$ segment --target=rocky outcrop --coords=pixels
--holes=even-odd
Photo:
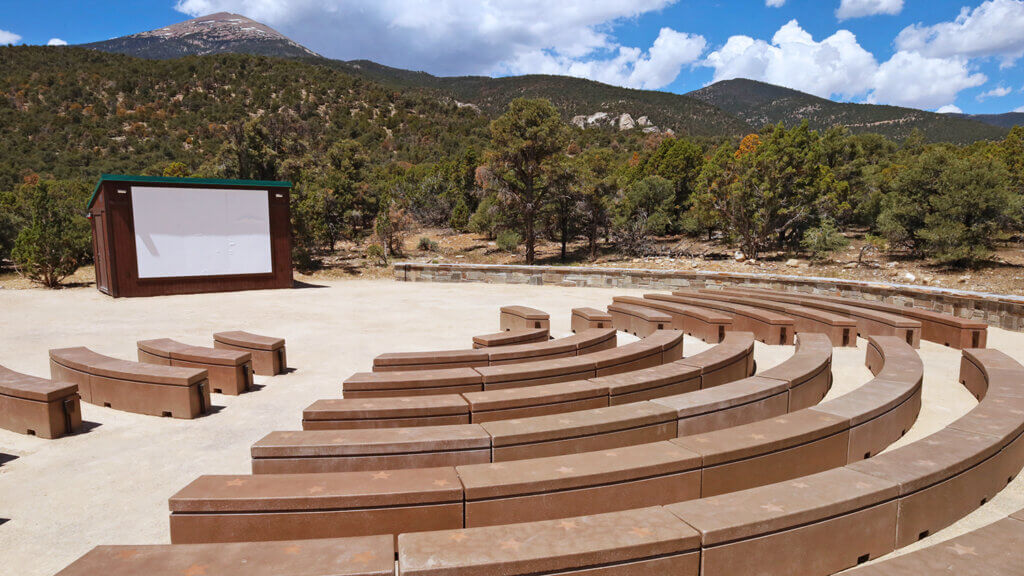
[[[586,115],[576,115],[571,120],[572,125],[581,129],[600,127],[609,127],[616,128],[621,131],[640,129],[645,133],[660,133],[673,134],[672,130],[664,130],[653,124],[647,116],[641,116],[636,119],[629,113],[614,115],[602,111]]]
[[[633,119],[628,113],[623,113],[618,119],[618,127],[620,131],[635,129],[636,124]]]

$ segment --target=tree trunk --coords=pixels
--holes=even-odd
[[[533,265],[535,258],[535,233],[534,228],[535,224],[532,214],[528,214],[526,221],[526,236],[525,240],[526,250],[525,257],[527,265]]]

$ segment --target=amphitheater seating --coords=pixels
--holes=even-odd
[[[613,320],[613,326],[618,330],[633,334],[639,337],[645,337],[659,330],[669,330],[673,329],[672,317],[663,312],[650,308],[617,302],[613,302],[607,309]]]
[[[668,295],[656,293],[643,295],[645,299],[695,306],[716,310],[732,317],[732,330],[751,332],[755,334],[756,339],[770,345],[785,345],[792,344],[794,335],[794,323],[793,319],[785,315],[766,310],[762,310],[748,306],[704,299],[695,296],[691,293],[680,292]]]
[[[920,321],[887,312],[878,311],[843,303],[832,303],[803,298],[802,296],[756,291],[730,289],[725,292],[744,297],[761,297],[765,299],[779,302],[802,305],[847,315],[856,322],[858,336],[865,338],[870,335],[894,335],[903,338],[915,348],[919,347],[922,326]]]
[[[126,411],[159,416],[172,416],[176,418],[194,418],[205,413],[210,408],[210,394],[207,370],[132,362],[101,355],[85,347],[49,350],[52,380],[77,384],[82,401]]]
[[[76,432],[81,429],[81,411],[77,385],[69,382],[54,381],[15,372],[0,365],[0,427],[16,432],[51,439]]]
[[[374,358],[373,371],[378,372],[445,369],[467,367],[481,367],[494,365],[530,362],[583,355],[615,347],[617,342],[616,333],[612,328],[585,331],[563,338],[539,342],[459,350],[389,353],[381,354]],[[501,334],[514,333],[510,331]]]
[[[611,327],[612,320],[611,315],[604,311],[588,307],[572,308],[571,315],[571,331],[575,333],[585,330],[597,328],[601,329]]]
[[[395,576],[395,542],[391,536],[369,536],[351,538],[272,542],[259,542],[177,545],[97,546],[56,576],[183,576],[280,576],[284,575],[319,576]]]
[[[847,573],[852,576],[1017,576],[1024,573],[1024,550],[1021,546],[1024,541],[1024,512],[1019,512],[1004,519],[941,543],[900,556],[882,560],[874,564],[852,570]]]
[[[458,424],[553,414],[626,403],[678,394],[751,376],[753,369],[753,335],[733,332],[719,345],[694,356],[654,367],[584,380],[518,388],[457,394],[380,398],[350,398],[318,400],[303,411],[303,428],[309,430],[322,429],[385,428],[424,425]]]
[[[960,349],[971,348],[985,348],[987,344],[987,333],[988,325],[980,321],[958,317],[952,314],[933,311],[910,306],[904,306],[869,300],[844,298],[839,296],[801,293],[795,295],[807,301],[821,301],[847,305],[900,315],[921,322],[921,339]],[[746,289],[751,292],[759,292],[762,290]]]
[[[252,353],[187,345],[171,339],[154,339],[137,342],[139,362],[172,366],[202,369],[208,371],[210,387],[213,392],[231,395],[237,395],[250,389],[252,385]]]
[[[468,527],[555,518],[672,502],[735,491],[839,467],[846,465],[852,419],[806,408],[773,420],[663,442],[640,436],[623,443],[621,435],[612,446],[593,444],[592,438],[580,443],[577,435],[566,438],[548,417],[481,424],[491,437],[494,463],[457,466],[455,475],[464,488],[464,523]],[[195,514],[212,506],[196,502],[179,517],[179,498],[220,501],[219,484],[201,478],[172,498],[172,524],[204,526],[204,538],[233,539],[241,527],[234,518],[241,513],[264,516],[259,526],[283,539],[310,537],[309,524],[319,525],[318,515],[347,512],[349,505],[339,505],[330,510],[309,506],[310,522],[294,522],[276,512],[277,502],[300,497],[314,473],[289,486],[286,481],[295,474],[270,474],[277,481],[262,485],[236,503],[219,505],[217,513]],[[635,419],[649,417],[664,422],[663,416],[650,409],[650,402],[605,409],[609,413],[628,408]],[[576,419],[582,430],[609,423],[590,411],[567,415],[566,420]],[[346,482],[348,477],[335,473],[324,476],[327,493],[336,493],[333,482]],[[369,532],[334,532],[333,526],[320,536],[364,535]],[[254,499],[261,501],[258,512],[247,504]],[[646,425],[641,419],[629,431]],[[892,344],[910,348],[895,338]],[[668,410],[670,420],[674,420],[674,410]],[[312,451],[323,454],[322,446]]]
[[[548,314],[539,310],[523,306],[505,306],[500,308],[500,330],[504,331],[528,329],[546,329],[550,330],[550,320]]]
[[[668,314],[672,319],[673,328],[709,343],[717,343],[723,340],[727,331],[732,330],[733,321],[731,316],[718,311],[705,308],[643,298],[618,296],[613,298],[613,303],[630,304],[660,311]]]
[[[496,365],[468,368],[457,368],[441,370],[415,370],[357,373],[343,383],[343,395],[348,398],[424,395],[468,392],[538,385],[583,379],[628,371],[662,364],[681,358],[683,334],[672,331],[663,331],[625,346],[594,351],[582,355],[529,362],[504,363],[506,350],[513,347],[502,347],[489,352],[498,359]],[[556,341],[523,346],[544,346]],[[569,338],[581,338],[587,335],[582,333]],[[614,330],[610,329],[603,332],[614,334]]]
[[[473,337],[473,348],[488,348],[513,345],[534,343],[547,341],[550,337],[548,329],[522,329],[520,330],[512,330],[476,336]]]
[[[857,327],[855,322],[845,315],[795,304],[776,302],[770,300],[747,296],[737,296],[717,290],[700,290],[702,291],[688,293],[700,298],[745,305],[756,308],[775,311],[786,315],[794,320],[794,328],[797,333],[819,332],[828,335],[833,345],[837,347],[856,347]]]
[[[287,368],[285,339],[258,335],[242,331],[217,332],[213,335],[215,348],[247,352],[252,355],[253,369],[254,373],[259,375],[272,376],[283,373]]]

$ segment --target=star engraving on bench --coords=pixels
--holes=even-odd
[[[574,472],[574,468],[570,467],[563,466],[555,470],[561,474],[569,474],[573,472]]]
[[[116,557],[121,560],[127,560],[132,558],[138,555],[138,551],[133,549],[129,550],[124,550],[119,552]]]
[[[359,564],[366,565],[372,560],[376,558],[376,553],[367,551],[352,555],[352,561]]]
[[[322,493],[325,489],[323,486],[317,485],[309,488],[307,491],[309,494],[313,494]]]
[[[509,420],[506,422],[513,425],[517,425],[522,423],[522,421],[520,420]]]
[[[704,437],[698,437],[694,439],[696,440],[695,441],[699,443],[710,443],[711,439]]]
[[[280,434],[281,437],[286,439],[291,438],[294,436],[294,433],[290,432],[285,432]]]
[[[936,465],[934,462],[930,460],[918,460],[913,463],[916,465],[927,467],[931,467]]]
[[[809,488],[809,485],[803,482],[796,482],[791,484],[791,487],[792,486],[799,489],[804,489]]]
[[[948,547],[948,548],[954,552],[959,556],[969,555],[972,556],[977,556],[978,554],[975,547],[970,547],[957,543]]]
[[[371,402],[367,402],[362,404],[362,407],[367,408],[372,408],[376,406],[376,404]]]
[[[605,413],[605,410],[601,409],[595,409],[592,411],[594,414],[598,414],[600,415]]]
[[[283,549],[284,553],[290,555],[297,555],[302,551],[302,547],[298,545],[290,545]]]
[[[629,532],[629,533],[639,537],[646,537],[652,534],[651,530],[641,527],[634,526]]]
[[[862,489],[866,489],[871,487],[868,483],[862,481],[858,481],[855,485],[857,488]]]
[[[762,434],[752,434],[751,433],[750,438],[754,440],[763,440],[767,437],[766,436]]]
[[[404,436],[412,434],[412,431],[407,429],[400,429],[397,433]]]
[[[784,424],[788,423],[788,420],[783,418],[779,418],[774,420],[775,423]]]
[[[494,463],[489,465],[490,470],[502,470],[506,468],[504,464],[498,463]]]
[[[376,480],[385,480],[391,478],[391,473],[384,471],[373,473],[372,478]]]
[[[774,504],[767,504],[759,507],[762,509],[769,512],[774,512],[779,513],[784,511],[784,508],[778,505]]]
[[[559,523],[560,528],[566,531],[570,531],[579,528],[575,521],[564,520]]]
[[[399,401],[404,403],[408,403],[412,401],[410,398],[400,398]]]
[[[440,487],[443,487],[449,485],[449,481],[445,479],[439,479],[433,481],[433,485]]]
[[[236,478],[225,482],[225,485],[231,487],[236,487],[241,486],[245,484],[245,480],[240,478]]]
[[[516,539],[511,539],[502,542],[500,546],[502,550],[517,550],[520,548],[520,544]]]
[[[559,419],[558,422],[560,424],[567,425],[573,423],[573,420],[569,419]]]
[[[449,539],[456,542],[461,542],[467,539],[469,537],[465,533],[460,531],[461,532],[456,532],[449,535]]]
[[[605,451],[604,456],[609,457],[617,457],[619,453],[615,452],[606,452]]]
[[[193,564],[186,569],[182,573],[183,576],[206,576],[208,565]]]

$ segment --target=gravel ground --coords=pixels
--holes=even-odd
[[[16,457],[0,465],[0,520],[0,576],[49,576],[97,544],[168,543],[167,498],[200,474],[249,472],[249,446],[271,430],[300,429],[301,409],[319,398],[340,396],[342,380],[353,372],[370,368],[372,358],[381,352],[469,347],[471,335],[497,330],[499,305],[516,304],[533,306],[552,313],[552,331],[559,336],[569,332],[569,309],[576,306],[604,307],[614,293],[600,289],[471,284],[413,284],[379,280],[317,280],[317,287],[291,290],[113,300],[88,287],[63,290],[0,290],[0,365],[39,376],[48,375],[47,348],[84,345],[111,356],[134,359],[136,339],[167,337],[209,346],[213,331],[240,329],[287,338],[289,363],[297,370],[284,376],[255,378],[263,389],[237,397],[213,396],[219,412],[193,421],[154,418],[83,404],[83,418],[93,426],[86,434],[50,441],[0,430],[0,453]],[[926,367],[924,407],[917,424],[899,444],[918,439],[948,424],[975,404],[957,382],[958,352],[924,342],[921,351]],[[990,522],[1024,506],[1024,480],[1019,479],[997,498],[958,524],[922,542],[926,545]],[[845,393],[871,378],[864,365],[864,342],[856,349],[836,349],[834,365],[835,385],[830,397]],[[991,329],[989,344],[1024,360],[1024,335]],[[774,366],[792,354],[792,347],[756,346],[759,367]],[[688,337],[684,353],[691,356],[708,346]]]

